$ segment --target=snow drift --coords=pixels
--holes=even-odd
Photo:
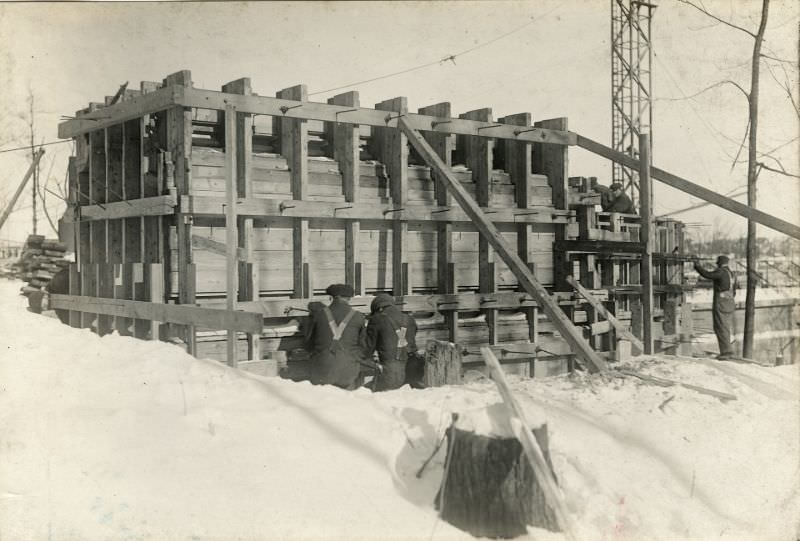
[[[27,312],[17,282],[0,281],[0,530],[1,540],[373,540],[457,540],[471,537],[437,519],[432,503],[443,474],[444,445],[419,479],[415,473],[434,450],[450,420],[450,413],[477,409],[501,402],[493,382],[469,372],[466,385],[417,391],[405,388],[390,393],[352,392],[248,374],[211,361],[194,359],[172,345],[111,335],[103,337],[62,325],[56,320]],[[738,400],[727,402],[680,387],[656,387],[632,378],[578,375],[532,380],[510,379],[517,395],[532,415],[547,417],[552,461],[581,540],[689,539],[794,540],[798,536],[800,417],[798,365],[771,368],[694,359],[647,357],[635,361],[640,371],[735,394]],[[562,535],[536,529],[529,532],[533,539],[563,539]],[[475,428],[489,432],[502,421],[487,416]]]

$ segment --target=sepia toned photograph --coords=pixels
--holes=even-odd
[[[0,2],[0,541],[461,541],[477,539],[556,541],[800,541],[800,4],[795,0],[645,0],[320,1]]]

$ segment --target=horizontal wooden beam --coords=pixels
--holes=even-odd
[[[566,145],[576,145],[576,135],[571,132],[538,128],[528,128],[495,122],[485,122],[454,118],[447,118],[409,113],[400,115],[374,109],[334,105],[304,101],[298,101],[261,96],[232,94],[184,87],[179,93],[178,103],[183,106],[222,110],[228,105],[232,105],[241,113],[263,114],[286,118],[308,119],[386,128],[398,128],[398,121],[401,117],[412,129],[431,132],[517,140],[517,141]]]
[[[77,207],[73,216],[65,215],[66,221],[81,222],[149,216],[157,216],[172,215],[177,205],[177,197],[173,195],[158,196],[107,203],[100,205],[85,205]]]
[[[266,217],[315,218],[330,218],[346,220],[428,221],[457,222],[473,222],[458,206],[445,207],[429,205],[409,205],[401,209],[392,204],[380,204],[297,200],[289,199],[248,198],[237,200],[236,211],[239,216]],[[483,210],[491,221],[499,223],[568,223],[571,211],[560,210],[549,207],[530,207],[526,209],[484,207]],[[187,214],[224,216],[225,197],[208,196],[182,196],[180,202],[180,211]]]
[[[64,139],[71,138],[81,134],[100,129],[148,114],[167,109],[175,104],[182,87],[178,86],[170,86],[137,96],[85,114],[73,119],[58,124],[58,137]]]
[[[395,297],[396,304],[405,312],[420,312],[473,311],[489,308],[514,310],[514,309],[538,307],[538,304],[532,296],[524,292],[511,291],[486,294],[467,292],[455,294],[409,295]],[[308,302],[328,302],[329,296],[319,296],[305,299],[284,299],[249,301],[239,302],[240,307],[250,312],[258,312],[266,318],[277,318],[298,317],[307,315]],[[368,313],[373,296],[354,297],[351,301],[351,306],[358,311]],[[570,305],[577,303],[572,292],[555,292],[551,295],[559,304]],[[203,304],[210,307],[224,305],[224,299],[206,299]],[[608,296],[606,290],[594,290],[593,295],[602,300],[607,300]]]
[[[251,333],[261,333],[263,326],[263,316],[258,313],[243,311],[231,311],[187,305],[177,305],[84,296],[53,294],[50,298],[51,307],[89,313],[124,317],[154,321],[193,325],[197,327],[218,330],[230,330]]]
[[[554,251],[591,253],[621,255],[622,254],[640,254],[644,251],[644,247],[642,243],[634,242],[610,241],[599,241],[589,240],[585,241],[579,240],[563,240],[561,241],[555,241],[553,246]]]
[[[651,177],[674,188],[709,202],[724,209],[794,238],[800,239],[800,226],[785,221],[715,192],[676,175],[655,167],[650,167]],[[578,146],[637,171],[639,170],[639,161],[633,158],[597,142],[576,134]]]

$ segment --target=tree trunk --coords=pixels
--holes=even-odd
[[[757,141],[759,90],[759,79],[761,48],[768,18],[769,0],[763,0],[761,19],[754,43],[751,72],[751,87],[749,97],[749,119],[750,125],[748,147],[748,206],[756,209],[757,199],[756,181],[758,175],[757,152]],[[747,282],[745,306],[745,319],[743,335],[743,357],[751,358],[753,354],[753,337],[755,325],[755,301],[757,253],[757,234],[755,221],[748,220],[746,264],[747,268]]]
[[[447,456],[442,484],[436,499],[436,506],[443,520],[477,537],[500,538],[512,538],[526,534],[528,525],[559,532],[554,512],[548,506],[530,463],[524,455],[521,443],[515,437],[500,437],[483,435],[451,426],[448,430]],[[546,424],[532,430],[541,448],[548,465],[552,469],[548,449]]]

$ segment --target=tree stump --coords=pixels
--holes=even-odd
[[[555,515],[548,505],[532,468],[519,441],[511,435],[510,427],[499,432],[495,429],[492,434],[483,434],[484,430],[477,430],[461,417],[447,431],[447,458],[445,463],[443,479],[435,503],[443,520],[477,537],[498,538],[512,538],[526,534],[528,525],[559,532]],[[546,423],[532,430],[552,472],[548,448],[548,440]]]
[[[433,387],[451,384],[461,384],[462,363],[461,354],[455,344],[448,342],[436,340],[431,340],[427,342],[425,355],[424,382],[424,387]]]

